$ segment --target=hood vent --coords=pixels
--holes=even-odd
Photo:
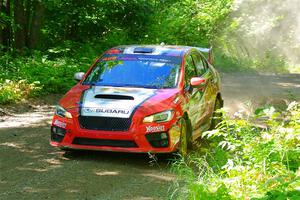
[[[109,99],[124,100],[134,100],[134,97],[125,95],[121,95],[107,94],[99,94],[94,96],[96,97],[95,98],[105,99]]]
[[[153,53],[154,49],[152,48],[140,47],[138,47],[134,49],[134,53]]]

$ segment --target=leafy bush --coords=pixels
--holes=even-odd
[[[26,80],[13,81],[9,80],[5,80],[2,84],[0,81],[0,104],[4,104],[16,102],[16,101],[21,100],[28,97],[28,96],[32,96],[36,94],[40,89],[40,87],[38,87],[39,83],[40,82],[34,82],[30,84],[25,81]]]
[[[203,134],[204,144],[198,152],[194,152],[189,158],[176,161],[173,166],[173,170],[180,175],[182,179],[175,186],[172,198],[175,199],[299,199],[300,195],[299,187],[300,165],[300,103],[293,102],[288,107],[286,111],[278,112],[272,107],[257,110],[255,115],[246,118],[238,112],[237,119],[225,119],[219,125],[216,130],[208,131]],[[261,125],[257,125],[258,121]]]
[[[7,53],[0,57],[0,62],[3,70],[0,74],[0,84],[2,89],[0,93],[0,103],[4,103],[15,102],[21,99],[30,96],[42,95],[52,93],[64,93],[73,86],[76,82],[73,78],[74,72],[86,71],[96,57],[91,58],[92,53],[89,58],[83,56],[75,55],[79,58],[66,57],[62,56],[63,55],[56,56],[56,54],[62,54],[62,50],[56,48],[56,51],[51,51],[44,55],[37,51],[30,56],[17,56],[13,54]],[[11,81],[4,81],[8,79]],[[65,54],[68,51],[64,51]]]
[[[154,15],[151,18],[147,30],[145,34],[145,38],[141,38],[142,41],[148,43],[159,43],[164,42],[168,44],[188,45],[195,46],[208,46],[220,30],[220,26],[229,14],[231,10],[233,0],[224,0],[220,1],[212,0],[201,1],[189,0],[180,0],[173,1],[168,0],[166,1],[161,1],[157,3]]]

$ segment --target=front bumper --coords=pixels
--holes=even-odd
[[[133,121],[128,131],[111,131],[89,130],[81,128],[77,118],[69,119],[62,118],[55,115],[52,122],[50,144],[53,146],[66,149],[98,150],[103,151],[130,152],[149,153],[147,152],[156,153],[167,153],[176,151],[180,136],[180,129],[179,125],[175,119],[171,120],[170,122],[157,124],[153,123],[149,124],[143,124]],[[149,127],[165,127],[162,129],[149,129]],[[150,133],[149,130],[153,130]]]

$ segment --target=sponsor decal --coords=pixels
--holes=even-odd
[[[118,88],[108,87],[96,86],[92,88],[85,91],[82,98],[82,102],[80,110],[80,114],[84,116],[107,117],[129,118],[138,106],[151,96],[155,95],[155,90],[131,88]],[[95,96],[100,95],[115,95],[118,94],[126,96],[130,96],[134,98],[134,100],[124,100],[120,101],[113,99],[109,99],[95,98]]]
[[[84,112],[89,113],[102,113],[117,114],[129,114],[130,111],[125,109],[117,109],[101,108],[83,108],[84,110]]]
[[[106,57],[102,58],[103,61],[107,61],[116,60],[118,58],[115,56],[111,56],[113,57]]]
[[[106,53],[109,54],[118,54],[123,52],[119,49],[111,49]]]
[[[132,60],[130,61],[137,60],[137,58],[134,58],[130,57],[132,58],[128,57],[123,57],[122,60],[127,60],[129,61]]]
[[[132,52],[128,54],[127,55],[124,51],[124,54],[110,54],[108,53],[103,56],[99,62],[104,61],[109,61],[113,60],[122,61],[128,60],[145,61],[159,62],[168,63],[180,64],[181,62],[181,57],[175,53],[173,55],[170,51],[170,53],[166,53],[162,52],[160,52],[165,54],[163,55],[150,55],[136,54],[132,54]]]
[[[53,124],[61,128],[66,128],[66,124],[67,125],[65,122],[58,121],[60,120],[55,120]]]
[[[155,132],[161,132],[165,131],[165,126],[147,126],[146,129],[146,133]]]

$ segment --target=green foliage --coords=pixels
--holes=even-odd
[[[36,94],[40,89],[39,84],[38,82],[34,82],[30,84],[29,84],[24,80],[14,81],[8,80],[3,81],[5,82],[0,83],[0,104],[4,104],[13,103],[15,102]]]
[[[172,199],[288,199],[296,199],[300,197],[299,185],[300,167],[300,103],[292,102],[285,111],[279,112],[272,107],[257,110],[255,115],[246,118],[240,113],[236,115],[239,118],[233,119],[225,118],[219,125],[217,129],[203,133],[204,143],[202,148],[198,152],[194,152],[187,160],[180,159],[173,164],[173,169],[177,174],[181,175],[181,180],[174,189]],[[264,124],[264,127],[255,125],[259,122]]]
[[[1,88],[0,97],[0,103],[8,103],[15,102],[24,98],[52,93],[63,93],[70,89],[76,82],[73,78],[74,72],[86,71],[96,57],[97,56],[91,57],[97,53],[92,53],[79,55],[66,48],[58,48],[54,49],[50,49],[47,54],[42,54],[38,51],[27,57],[17,56],[12,53],[6,53],[0,57],[0,63],[3,71],[0,74],[0,84]],[[82,46],[84,50],[88,51],[88,47]],[[70,57],[73,52],[75,57],[75,58]],[[63,56],[68,53],[68,58]],[[7,78],[11,81],[6,81]]]
[[[6,27],[9,22],[10,24],[11,18],[10,17],[1,12],[0,13],[0,30],[1,30]]]
[[[216,49],[215,60],[215,64],[221,71],[228,72],[238,71],[243,72],[262,72],[285,73],[289,73],[291,70],[287,61],[284,57],[277,54],[269,50],[260,55],[253,56],[249,56],[238,54],[232,51],[228,52],[224,51],[225,50],[220,47]]]
[[[249,73],[256,72],[256,70],[249,66],[253,66],[252,63],[253,62],[249,59],[242,59],[229,54],[224,53],[222,49],[221,50],[219,46],[214,52],[214,64],[217,69],[223,72],[245,72]]]
[[[90,0],[86,1],[48,0],[42,2],[43,10],[39,10],[44,16],[41,28],[41,43],[38,45],[42,51],[21,49],[17,51],[13,48],[7,46],[1,49],[0,65],[1,69],[0,76],[0,83],[4,84],[6,79],[11,80],[10,90],[3,90],[0,96],[4,99],[1,103],[15,102],[28,95],[17,94],[21,96],[9,95],[13,91],[18,91],[17,87],[19,81],[24,80],[28,85],[38,82],[39,91],[32,89],[29,93],[35,92],[35,95],[42,95],[50,93],[64,93],[76,83],[73,79],[73,73],[81,71],[86,71],[93,61],[105,50],[113,46],[136,43],[159,43],[163,41],[170,44],[205,46],[215,37],[218,29],[231,10],[232,0],[215,0],[197,1],[193,0],[175,1],[154,1],[136,0],[132,1],[126,0],[119,1],[115,0]],[[11,23],[12,28],[15,24],[12,18],[1,12],[1,18],[3,22]]]
[[[143,30],[149,18],[150,13],[152,10],[152,1],[138,0],[89,0],[85,1],[69,0],[55,0],[57,1],[48,0],[44,2],[46,9],[46,14],[45,12],[46,19],[42,28],[42,36],[44,41],[43,48],[46,48],[50,46],[56,46],[58,42],[63,42],[67,40],[77,41],[82,43],[87,41],[96,40],[101,43],[103,39],[111,37],[106,35],[114,34],[114,39],[120,42],[119,34],[127,33],[126,38],[121,37],[121,44],[128,39],[133,38],[135,40],[140,37],[140,30]]]
[[[186,0],[182,1],[177,0],[175,1],[162,1],[156,5],[155,11],[156,11],[149,24],[148,30],[145,34],[145,38],[141,40],[150,43],[157,43],[164,42],[168,44],[173,44],[197,46],[208,46],[215,36],[222,23],[231,11],[232,0],[208,0],[204,1]]]

